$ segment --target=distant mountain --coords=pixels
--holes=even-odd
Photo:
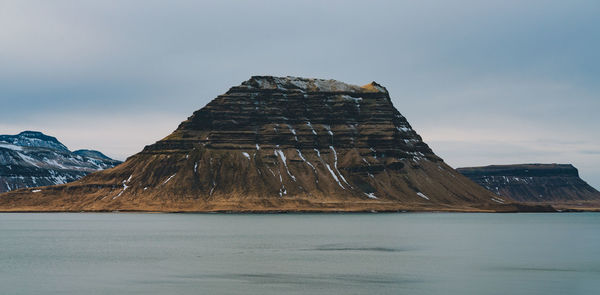
[[[481,167],[474,167],[458,168],[457,171],[501,197],[507,197],[522,202],[529,202],[549,204],[581,204],[600,201],[600,193],[579,177],[578,169],[569,164],[518,164],[516,165],[496,165]]]
[[[88,150],[81,150],[72,152],[54,137],[35,131],[25,131],[15,135],[0,135],[0,193],[21,188],[28,188],[67,183],[78,179],[92,172],[114,167],[122,162],[107,157],[98,151]]]
[[[435,154],[394,106],[387,90],[374,82],[359,87],[333,80],[286,77],[255,76],[216,98],[179,125],[173,133],[146,148],[116,168],[95,173],[70,184],[48,187],[37,193],[25,189],[0,195],[0,209],[41,211],[50,210],[80,211],[85,210],[198,211],[274,212],[287,211],[396,211],[400,210],[483,211],[547,210],[551,208],[527,208],[491,193],[454,170]]]
[[[73,152],[74,154],[86,157],[105,160],[111,161],[112,159],[108,157],[102,153],[98,151],[94,150],[82,149],[74,151]]]
[[[56,137],[48,136],[40,132],[34,131],[25,131],[15,135],[0,135],[0,142],[8,143],[16,146],[27,147],[35,147],[48,148],[54,150],[65,152],[69,152],[68,148],[57,140]]]

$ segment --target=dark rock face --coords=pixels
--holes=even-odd
[[[219,96],[179,125],[173,133],[133,156],[116,168],[91,174],[74,183],[49,188],[38,194],[35,202],[24,202],[27,192],[16,192],[0,197],[0,207],[27,210],[58,208],[62,210],[146,210],[169,211],[355,211],[378,210],[510,210],[507,201],[485,190],[444,163],[428,146],[392,104],[388,90],[374,82],[361,87],[330,80],[283,77],[256,76]]]
[[[331,80],[313,80],[293,78],[254,77],[238,86],[231,88],[227,93],[218,97],[181,124],[173,134],[155,144],[145,147],[144,153],[161,153],[167,151],[188,150],[200,145],[212,149],[225,149],[254,150],[257,144],[270,148],[310,150],[328,150],[330,145],[337,148],[366,149],[368,156],[386,156],[392,158],[425,158],[435,161],[439,160],[411,127],[406,120],[392,105],[387,90],[374,82],[362,88]]]
[[[45,135],[40,132],[27,131],[16,135],[0,135],[0,192],[4,192],[22,188],[31,188],[35,187],[68,183],[79,179],[89,173],[113,167],[121,163],[105,156],[100,158],[101,153],[94,151],[89,151],[85,153],[77,152],[71,152],[55,138]]]
[[[575,167],[569,164],[522,164],[520,165],[496,165],[481,167],[458,168],[457,171],[500,196],[507,197],[522,202],[530,202],[554,204],[557,203],[600,200],[600,193],[580,178],[578,171]]]

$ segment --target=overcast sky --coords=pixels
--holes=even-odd
[[[542,162],[572,163],[579,168],[581,177],[600,189],[600,1],[526,1],[522,0],[484,1],[281,1],[54,1],[0,0],[0,134],[12,134],[25,130],[36,130],[55,136],[71,149],[95,148],[114,158],[124,159],[172,132],[179,123],[219,94],[254,75],[287,75],[334,79],[360,85],[375,81],[388,87],[394,104],[438,155],[454,167],[477,165]]]

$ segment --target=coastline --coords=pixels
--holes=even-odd
[[[227,210],[223,209],[207,210],[148,210],[136,209],[114,210],[46,210],[0,209],[0,213],[136,213],[159,214],[254,214],[339,214],[388,213],[557,213],[580,212],[600,212],[599,208],[557,210],[551,207],[542,207],[538,208],[530,208],[523,210],[496,210],[474,209],[438,209],[430,210],[408,209],[381,209],[377,210],[367,209],[345,210],[333,209],[326,210],[322,209],[300,209],[296,210],[292,209],[282,210],[278,209],[264,210],[254,210],[250,209],[240,210]]]

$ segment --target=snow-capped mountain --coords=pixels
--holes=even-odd
[[[24,147],[40,147],[52,149],[67,152],[69,151],[67,147],[61,143],[54,137],[46,135],[40,132],[34,131],[25,131],[15,135],[0,135],[0,143],[4,142],[12,145]]]
[[[40,132],[30,131],[25,131],[15,135],[0,135],[0,192],[10,191],[15,189],[51,185],[62,184],[76,180],[92,172],[114,167],[122,162],[110,158],[97,151],[89,150],[80,150],[72,152],[54,137],[48,136]]]

